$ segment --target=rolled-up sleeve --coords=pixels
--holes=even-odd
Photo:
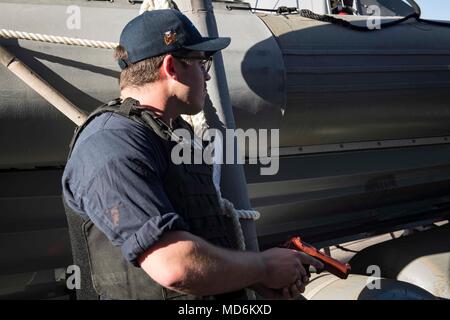
[[[175,213],[167,213],[160,216],[152,217],[138,230],[123,243],[121,248],[123,254],[126,259],[138,267],[138,258],[157,241],[158,241],[164,232],[172,230],[183,230],[187,231],[189,230],[187,225],[179,215]]]
[[[86,212],[99,229],[104,232],[114,245],[120,246],[125,259],[137,266],[139,257],[160,239],[164,232],[178,230],[190,231],[182,217],[175,212],[164,190],[161,178],[155,170],[147,165],[133,159],[119,158],[104,164],[101,168],[91,179],[83,195]]]

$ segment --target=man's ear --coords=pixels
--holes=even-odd
[[[170,55],[166,55],[163,60],[163,62],[160,68],[160,75],[161,79],[172,79],[177,80],[176,68],[175,63],[175,59],[174,57]]]

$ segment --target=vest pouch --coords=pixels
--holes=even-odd
[[[215,300],[214,296],[205,296],[203,297],[186,294],[181,293],[162,287],[162,291],[163,299],[166,300]]]
[[[199,299],[197,297],[176,292],[163,287],[153,280],[147,274],[143,269],[133,266],[124,259],[119,247],[112,245],[108,238],[89,220],[83,223],[83,231],[88,247],[88,259],[91,270],[91,275],[94,288],[98,294],[109,299],[118,300],[146,300],[177,299]],[[90,253],[95,251],[95,255]]]

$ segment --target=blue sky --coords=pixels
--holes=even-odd
[[[422,18],[430,18],[446,20],[450,20],[450,0],[416,0],[422,10]]]

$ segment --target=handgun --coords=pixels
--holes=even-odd
[[[329,272],[342,279],[346,279],[351,270],[351,266],[347,263],[342,263],[336,260],[321,252],[314,247],[302,241],[300,237],[292,237],[292,238],[284,244],[284,247],[295,250],[303,252],[317,259],[322,262],[324,266],[324,270]],[[308,267],[307,272],[309,267]]]

